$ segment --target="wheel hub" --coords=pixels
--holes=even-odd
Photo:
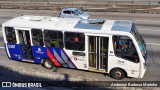
[[[114,73],[115,77],[119,78],[119,76],[120,78],[122,74],[121,73],[121,72],[118,71]]]
[[[51,64],[49,62],[45,62],[45,66],[49,68],[51,67]]]

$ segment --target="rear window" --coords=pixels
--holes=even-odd
[[[16,42],[15,29],[12,27],[5,27],[6,38],[8,43],[16,43],[17,41]]]

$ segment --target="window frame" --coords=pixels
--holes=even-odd
[[[32,40],[32,44],[35,46],[42,46],[43,48],[44,44],[44,39],[43,30],[42,29],[38,29],[32,28],[31,31]],[[35,45],[34,42],[33,35],[34,37],[33,32],[33,30],[40,30],[41,31],[42,37],[39,39],[42,39],[43,45],[40,44],[40,41],[39,44],[40,45]]]
[[[64,10],[63,13],[65,15],[71,15],[71,11],[69,10]]]
[[[113,48],[115,56],[123,59],[134,63],[139,63],[140,61],[140,59],[136,48],[134,44],[132,39],[130,37],[122,35],[114,35],[113,34],[112,39]],[[129,55],[117,54],[117,52],[115,48],[114,43],[115,43],[114,36],[118,36],[116,37],[121,36],[126,37],[130,40],[131,40],[133,46],[132,46],[135,50],[136,55],[130,55],[132,54]],[[126,58],[126,57],[137,58],[137,62],[136,60]],[[116,42],[116,44],[117,44],[117,43]]]
[[[64,35],[62,31],[55,30],[51,30],[45,29],[44,31],[43,29],[44,41],[44,45],[47,47],[54,48],[64,48]],[[48,38],[45,38],[45,31],[53,32],[57,32],[62,34],[62,39],[61,37],[62,41],[61,40],[62,43],[62,47],[61,46],[59,47],[47,46],[46,43],[46,39]],[[50,44],[51,46],[51,43]]]
[[[16,31],[14,27],[4,27],[5,33],[6,42],[8,43],[17,44],[17,42]],[[8,31],[6,30],[9,30],[5,28],[12,28],[13,31],[14,29],[14,35],[8,35]],[[10,36],[14,37],[15,42],[14,43],[12,39],[12,42],[9,41],[7,37]],[[13,32],[12,31],[12,33],[13,33]]]
[[[85,45],[86,42],[85,42],[85,33],[82,33],[82,32],[70,32],[70,31],[66,31],[64,32],[64,48],[68,50],[73,50],[73,51],[85,51],[86,48]],[[71,42],[76,44],[76,46],[80,46],[78,45],[80,42],[81,44],[84,43],[83,50],[80,50],[80,49],[71,49],[71,48],[69,48],[66,46],[66,42],[68,37],[66,37],[66,33],[70,33],[71,34],[72,33],[72,34],[79,34],[79,36],[80,36],[80,33],[82,35],[83,34],[84,37],[83,38],[84,39],[84,42],[78,40],[78,42],[77,41],[71,41]],[[78,37],[78,39],[81,37],[75,36],[75,37]],[[77,47],[77,48],[80,48],[80,47]],[[68,35],[67,35],[68,36]],[[81,39],[82,39],[82,38]],[[68,41],[69,42],[69,41]]]

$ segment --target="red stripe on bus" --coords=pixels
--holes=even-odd
[[[56,66],[60,66],[60,64],[58,62],[48,49],[47,50],[47,54],[48,56],[53,62]]]

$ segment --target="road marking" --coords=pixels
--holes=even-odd
[[[0,47],[0,48],[4,49],[2,48],[6,48],[4,47]]]
[[[134,21],[146,22],[154,22],[159,23],[160,21],[156,21],[150,20],[136,20]]]
[[[160,32],[160,30],[156,30],[146,29],[137,29],[140,31],[149,31]]]
[[[154,43],[145,43],[151,45],[155,45],[160,46],[160,44]]]

